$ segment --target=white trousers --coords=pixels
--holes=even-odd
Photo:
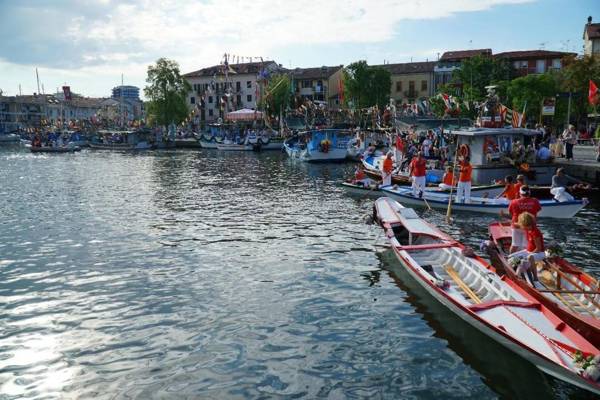
[[[570,201],[574,200],[574,197],[568,193],[564,187],[555,187],[550,190],[550,194],[554,195],[554,199],[560,202],[563,202]]]
[[[426,177],[424,176],[418,176],[420,177],[413,176],[412,179],[412,186],[413,196],[418,197],[421,192],[424,191],[426,183]]]
[[[437,186],[441,189],[445,190],[449,190],[453,187],[444,183],[441,183]]]
[[[456,200],[457,204],[459,202],[470,203],[471,191],[471,182],[458,182],[457,187],[457,191]]]
[[[398,168],[399,168],[403,160],[402,152],[400,150],[396,149],[395,152],[395,161]]]
[[[390,186],[392,183],[392,173],[388,174],[382,171],[382,182],[381,186]]]

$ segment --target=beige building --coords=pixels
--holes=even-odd
[[[410,104],[419,99],[426,99],[435,94],[434,81],[434,69],[436,62],[419,62],[377,65],[389,71],[391,75],[391,97],[395,100],[397,104]]]
[[[302,99],[320,102],[324,102],[330,108],[338,108],[340,103],[339,92],[340,81],[342,80],[343,66],[326,66],[310,68],[295,68],[289,72],[293,81],[294,89],[294,93],[297,99]]]
[[[583,35],[584,45],[584,56],[600,56],[600,23],[592,23],[592,17],[589,15],[587,24],[585,26]]]

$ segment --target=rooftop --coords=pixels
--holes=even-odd
[[[233,70],[237,74],[257,74],[266,67],[278,66],[274,61],[265,61],[263,62],[256,62],[232,64],[229,64],[230,70]],[[197,77],[201,77],[219,75],[225,75],[225,65],[221,64],[205,68],[182,75],[186,78]]]
[[[584,40],[587,33],[588,39],[596,39],[600,38],[600,23],[592,23],[592,16],[588,17],[588,22],[585,26],[584,31]]]
[[[339,66],[326,66],[310,68],[296,68],[290,71],[295,79],[326,79],[344,67],[341,65]]]
[[[417,62],[405,63],[389,64],[377,65],[377,67],[381,67],[387,70],[392,74],[401,74],[422,73],[433,72],[436,62],[432,61],[428,62]]]
[[[492,50],[488,48],[488,49],[461,50],[455,51],[450,51],[444,52],[440,58],[440,61],[458,61],[480,55],[484,55],[491,56],[492,54]]]
[[[576,53],[556,51],[540,50],[525,50],[521,51],[514,51],[498,53],[493,56],[499,58],[504,58],[513,60],[520,59],[535,59],[562,58],[568,56],[576,56]]]

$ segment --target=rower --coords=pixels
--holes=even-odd
[[[537,269],[535,266],[535,261],[543,261],[546,257],[545,253],[543,236],[536,224],[536,219],[534,215],[528,212],[524,212],[518,216],[518,220],[519,225],[526,233],[527,241],[527,245],[526,249],[510,254],[509,257],[523,259],[527,259],[526,263],[521,262],[521,264],[517,269],[516,273],[519,275],[523,274],[529,269],[533,275],[533,282],[538,281]]]
[[[518,196],[518,188],[517,188],[515,183],[514,182],[514,178],[509,175],[505,177],[505,187],[502,193],[500,194],[496,197],[497,199],[503,197],[510,201],[515,200]]]
[[[388,152],[385,159],[384,158],[382,169],[382,186],[390,186],[392,182],[393,163],[392,154],[391,152]]]
[[[469,156],[465,156],[462,162],[460,162],[460,170],[459,179],[457,187],[456,203],[464,202],[465,203],[470,203],[471,189],[471,184],[472,168]]]
[[[450,190],[453,186],[456,186],[456,179],[455,179],[452,166],[446,166],[446,171],[443,176],[442,182],[438,185],[440,189],[446,190]]]
[[[521,174],[519,174],[516,179],[517,181],[517,183],[515,185],[515,189],[517,194],[516,198],[519,198],[520,196],[520,188],[525,185],[526,185],[525,176]]]
[[[409,173],[412,178],[412,189],[414,197],[421,196],[425,188],[426,182],[426,161],[422,156],[422,152],[417,152],[416,158],[411,161],[409,167]]]
[[[556,174],[552,178],[552,184],[550,192],[553,195],[555,200],[559,202],[571,201],[575,200],[573,196],[567,192],[567,186],[569,182],[573,182],[578,183],[580,182],[569,176],[564,173],[564,168],[561,167],[556,170]]]
[[[369,186],[370,182],[370,180],[366,175],[364,171],[363,165],[359,165],[356,169],[352,183],[356,185],[361,185],[364,187]]]
[[[519,226],[518,219],[522,213],[527,212],[536,217],[541,208],[539,200],[535,198],[530,197],[530,190],[528,186],[522,186],[520,189],[520,197],[511,201],[509,205],[508,210],[512,218],[511,229],[512,227],[512,234],[510,252],[511,253],[521,250],[526,247],[526,238],[524,230]],[[504,215],[503,210],[500,215]]]

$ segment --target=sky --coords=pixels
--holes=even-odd
[[[144,88],[147,68],[161,56],[177,61],[184,73],[220,63],[225,52],[246,61],[250,57],[275,60],[287,68],[348,64],[361,59],[373,64],[434,60],[445,51],[484,48],[491,48],[494,53],[503,51],[541,49],[582,53],[582,34],[588,15],[595,16],[594,21],[600,21],[600,0],[271,0],[0,0],[0,88],[5,96],[19,94],[19,84],[24,95],[38,92],[35,71],[36,67],[45,93],[52,93],[65,84],[74,92],[93,97],[109,97],[112,87],[120,84],[122,74],[124,83]]]

